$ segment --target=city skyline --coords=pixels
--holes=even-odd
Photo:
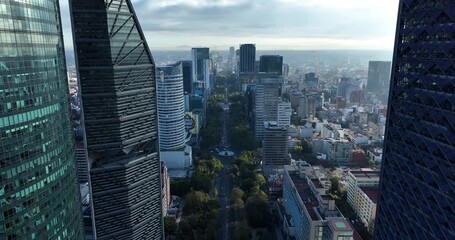
[[[194,1],[166,0],[155,1],[133,0],[137,10],[138,17],[143,23],[144,34],[151,47],[151,51],[187,49],[193,47],[209,47],[214,50],[226,49],[231,46],[238,47],[240,43],[256,43],[259,50],[340,50],[344,49],[381,50],[393,50],[398,0],[375,1],[371,0],[349,0],[341,2],[333,0],[318,1],[312,0],[305,1],[289,0],[260,0],[256,1],[240,0],[219,0],[215,1],[201,0]],[[60,1],[62,14],[63,28],[66,49],[72,50],[72,43],[68,5],[67,1]]]

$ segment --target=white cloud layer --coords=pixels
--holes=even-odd
[[[150,46],[152,50],[169,49],[175,49],[179,46],[197,46],[220,47],[236,46],[240,43],[253,42],[257,44],[258,49],[380,49],[391,50],[393,46],[398,6],[398,0],[132,0]],[[68,7],[66,1],[61,1],[65,31],[66,47],[71,48],[71,30],[69,26]]]

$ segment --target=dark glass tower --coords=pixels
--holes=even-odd
[[[455,239],[455,64],[455,2],[451,0],[400,0],[392,75],[385,146],[375,230],[376,239]]]
[[[266,73],[271,73],[275,74],[282,75],[283,65],[283,57],[279,55],[261,55],[260,58],[259,72]]]
[[[240,54],[239,59],[239,71],[241,74],[244,73],[250,73],[250,74],[255,72],[255,65],[256,49],[255,44],[241,44],[239,50]]]
[[[74,143],[71,130],[69,95],[59,6],[57,0],[26,1],[4,0],[0,2],[0,208],[0,239],[83,239],[79,187],[76,175]]]
[[[86,143],[88,155],[93,162],[90,167],[90,179],[92,202],[92,214],[94,221],[94,228],[97,239],[161,239],[163,235],[160,166],[158,151],[158,141],[155,69],[155,65],[130,0],[70,0],[73,26],[74,44],[81,91]]]

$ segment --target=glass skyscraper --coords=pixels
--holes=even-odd
[[[240,55],[239,58],[239,73],[249,73],[247,74],[255,73],[255,67],[256,49],[255,44],[241,44],[239,48]]]
[[[160,165],[158,153],[158,140],[155,65],[130,0],[70,0],[70,9],[72,17],[75,53],[80,84],[87,153],[91,161],[89,178],[91,189],[94,230],[97,239],[162,239],[163,235]]]
[[[25,1],[3,0],[0,4],[0,206],[0,239],[83,239],[79,187],[76,175],[74,145],[70,117],[69,93],[59,7],[57,0],[29,0]]]
[[[426,239],[455,239],[455,63],[455,2],[451,0],[400,0],[392,74],[385,142],[385,146],[375,229],[375,239]]]

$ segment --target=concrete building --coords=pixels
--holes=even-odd
[[[328,124],[324,124],[321,131],[321,138],[332,138],[336,139],[342,137],[343,137],[343,130],[342,130],[340,125],[332,124],[326,123]]]
[[[255,124],[255,135],[256,139],[261,140],[263,139],[264,131],[264,122],[269,121],[277,121],[278,109],[278,105],[281,101],[281,89],[283,82],[283,78],[279,77],[280,78],[261,78],[255,88],[255,102],[254,106]]]
[[[289,127],[291,123],[291,119],[292,111],[291,104],[288,102],[280,102],[279,104],[278,102],[277,118],[277,122],[278,126],[282,126]]]
[[[277,122],[273,121],[268,121],[263,123],[264,125],[264,134],[262,150],[262,160],[264,166],[283,167],[285,165],[289,164],[290,160],[288,156],[288,150],[287,146],[288,136],[288,127],[282,126],[278,126]]]
[[[352,152],[354,148],[353,143],[349,142],[348,140],[338,139],[329,139],[331,140],[327,142],[328,145],[326,155],[327,153],[327,159],[328,161],[333,163],[337,163],[341,165],[347,164],[351,164],[352,162]]]
[[[369,62],[368,71],[368,77],[367,90],[371,92],[388,92],[390,83],[391,71],[391,62],[389,61],[371,61]]]
[[[372,232],[374,228],[374,222],[376,215],[376,208],[380,175],[380,172],[369,169],[363,169],[361,170],[349,171],[348,176],[348,187],[347,200],[348,202],[364,225]]]
[[[318,179],[313,177],[308,171],[312,171],[309,168],[303,169],[296,166],[284,166],[283,196],[283,204],[286,216],[283,219],[284,231],[288,237],[300,240],[326,239],[328,240],[353,239],[354,233],[352,228],[337,208],[333,199],[327,194],[327,190]]]

